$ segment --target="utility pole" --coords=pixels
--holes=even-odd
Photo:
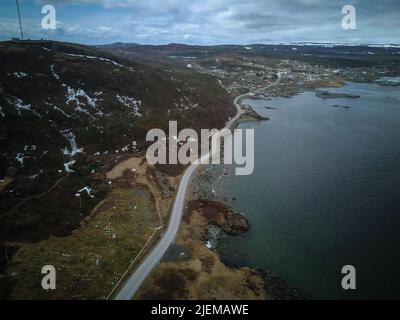
[[[19,2],[20,1],[16,0],[17,9],[19,22],[21,36],[21,40],[23,40],[23,34],[21,21],[20,10],[19,6]]]

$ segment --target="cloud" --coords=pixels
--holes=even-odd
[[[183,0],[51,0],[57,11],[57,18],[61,21],[62,27],[61,31],[49,35],[64,40],[88,43],[103,43],[116,41],[150,43],[164,43],[175,42],[209,44],[234,43],[244,44],[248,43],[313,41],[328,42],[393,42],[400,43],[399,31],[400,23],[400,0],[353,0],[357,13],[357,30],[349,32],[342,29],[340,24],[342,16],[341,9],[348,1],[344,0],[329,1],[319,0]],[[11,34],[0,24],[0,36]],[[32,0],[37,7],[49,2],[42,0]],[[32,34],[44,33],[36,28],[31,28]],[[14,25],[10,26],[10,30],[14,30]],[[37,20],[41,19],[39,11]]]

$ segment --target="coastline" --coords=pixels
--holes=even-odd
[[[215,201],[222,201],[222,203],[226,204],[237,210],[243,210],[245,214],[246,206],[241,205],[235,206],[236,199],[234,197],[239,193],[231,192],[226,192],[228,193],[222,192],[227,185],[222,184],[222,188],[218,182],[214,184],[214,181],[217,181],[225,175],[229,174],[229,170],[225,168],[221,168],[219,169],[215,169],[216,173],[210,173],[208,177],[205,177],[203,183],[206,189],[208,188],[208,195]],[[240,255],[245,255],[248,253],[249,256],[253,256],[251,249],[247,244],[241,248],[241,249],[237,254],[236,258],[230,259],[230,261],[226,261],[222,255],[221,260],[229,265],[235,266],[233,262],[238,261],[238,267],[249,265],[253,266],[254,268],[258,268],[257,263],[260,260],[254,259],[241,258]],[[358,91],[352,86],[352,82],[346,82],[336,88],[338,88],[349,85],[350,86],[345,88],[347,89],[343,89],[343,92],[350,94],[356,93],[361,94],[362,98],[366,98],[362,91]],[[340,111],[333,111],[336,112],[340,112],[343,116],[348,117],[353,116],[357,112],[361,112],[366,109],[363,109],[358,105],[356,100],[354,100],[355,105],[351,107],[354,108],[354,113],[344,114]],[[239,244],[240,240],[235,239],[230,246],[227,246],[228,249],[224,251],[227,254],[231,254],[235,255],[236,253],[235,248],[235,244]],[[315,90],[308,89],[304,89],[305,92],[310,91],[306,93],[309,95],[311,94],[319,99],[320,97],[314,95]],[[336,107],[335,102],[329,102],[324,103],[328,107]],[[195,191],[201,192],[201,187],[197,181],[193,183],[198,185],[194,187],[198,190]],[[240,188],[240,186],[236,184],[238,192],[246,190]],[[281,103],[285,103],[286,99],[279,97],[279,101],[281,101]],[[277,102],[275,104],[271,103],[271,106],[280,108]],[[353,96],[343,96],[342,99],[344,98],[353,99]],[[339,92],[342,97],[342,88],[334,91]],[[206,196],[205,194],[199,193],[199,197],[202,198]],[[257,262],[252,264],[245,264],[249,261]],[[317,293],[313,291],[311,296],[317,296]],[[262,108],[263,102],[258,104],[259,108]],[[238,203],[242,202],[243,205],[243,199],[239,199]],[[244,127],[254,127],[250,124]],[[265,112],[263,112],[258,108],[255,110],[260,110],[265,116]],[[248,242],[248,244],[254,244],[254,240],[253,242]],[[290,104],[293,108],[293,104],[296,104],[296,102]],[[228,196],[233,198],[227,198],[226,195],[230,195]],[[268,98],[264,100],[268,103]],[[251,189],[253,193],[257,191]],[[270,112],[267,112],[268,117],[269,116]],[[246,192],[247,196],[250,192]],[[276,118],[279,118],[277,113]],[[267,262],[264,266],[269,264]],[[278,271],[280,269],[273,269]],[[259,126],[256,123],[255,126]],[[246,188],[249,188],[248,184]],[[249,236],[253,238],[253,235]],[[370,84],[369,82],[365,84]],[[317,107],[322,107],[321,105]],[[227,184],[230,186],[232,184]],[[264,261],[267,259],[265,257]],[[300,288],[305,290],[305,288]],[[249,220],[254,221],[255,220]],[[260,230],[257,231],[260,232]]]
[[[271,271],[267,269],[254,268],[254,269],[244,266],[241,267],[229,264],[216,248],[210,248],[215,253],[214,257],[228,268],[235,269],[239,272],[245,273],[249,270],[256,276],[261,278],[262,282],[262,286],[264,293],[263,299],[310,299],[309,295],[294,287],[285,280],[277,276]],[[242,104],[244,99],[259,99],[268,101],[270,98],[256,97],[248,93],[238,96],[235,100],[241,107],[244,111],[238,119],[232,124],[232,128],[236,128],[239,124],[250,121],[258,121],[269,120],[269,117],[261,116],[249,105]],[[189,215],[191,215],[190,210],[190,203],[194,201],[210,201],[208,196],[204,194],[196,195],[193,189],[196,188],[198,193],[201,188],[202,183],[207,183],[207,178],[203,182],[199,180],[206,169],[202,168],[197,170],[196,174],[190,185],[189,209]],[[282,93],[278,96],[291,97],[307,90],[315,91],[320,88],[341,87],[347,84],[343,81],[329,81],[329,83],[321,84],[320,82],[317,86],[305,87],[301,87],[299,91],[289,96]],[[222,232],[224,237],[237,236],[246,236],[246,232],[251,228],[250,224],[246,230],[237,234],[233,235],[221,230],[215,236],[215,230],[212,232],[214,237],[219,237]],[[211,197],[215,197],[212,201],[222,208],[230,210],[235,210],[226,205],[226,201],[222,201],[214,193]],[[214,224],[209,221],[203,227],[208,235],[210,234],[209,227]],[[210,247],[209,240],[203,235],[203,245]],[[138,298],[149,295],[149,291],[142,290]],[[154,278],[152,284],[147,283],[146,288],[156,286]],[[236,213],[240,216],[247,221],[245,217],[241,213]],[[187,219],[187,212],[182,219]],[[247,288],[246,290],[254,291],[254,289]],[[183,226],[180,228],[187,228],[187,226]],[[173,269],[173,265],[168,267]]]
[[[225,45],[207,46],[172,44],[158,46],[121,43],[98,46],[48,40],[19,41],[15,38],[0,44],[6,63],[0,85],[0,96],[4,93],[0,110],[5,133],[0,189],[3,207],[0,248],[0,299],[94,299],[98,300],[143,298],[184,299],[281,299],[393,297],[400,296],[396,278],[400,257],[393,253],[389,264],[381,264],[391,252],[400,252],[397,231],[400,225],[396,209],[400,207],[400,195],[396,186],[400,185],[400,129],[398,125],[400,98],[400,84],[400,49],[353,46],[349,52],[346,48],[294,45]],[[178,129],[191,128],[198,133],[203,128],[218,128],[225,131],[254,129],[254,148],[242,150],[252,162],[253,174],[244,177],[235,174],[236,165],[160,164],[151,165],[146,161],[147,135],[152,128],[166,129],[168,120],[179,123]],[[348,263],[357,268],[357,291],[343,291],[338,280],[342,266]],[[53,265],[57,273],[57,290],[42,290],[43,265]],[[179,147],[184,145],[170,129],[168,140],[173,137]],[[207,158],[215,148],[208,148]]]
[[[179,250],[183,250],[177,258],[162,262],[148,277],[135,295],[136,299],[149,299],[170,297],[171,292],[166,293],[171,286],[170,280],[171,274],[177,279],[177,269],[181,275],[189,272],[190,276],[181,278],[180,292],[172,293],[173,298],[182,299],[221,299],[225,298],[242,299],[305,299],[306,295],[291,286],[268,270],[258,270],[245,267],[239,268],[225,264],[216,250],[212,250],[212,246],[207,238],[210,234],[210,227],[219,228],[219,232],[236,236],[244,235],[250,227],[245,217],[238,213],[231,214],[228,220],[225,213],[235,211],[218,201],[211,202],[194,196],[193,188],[196,184],[196,177],[201,176],[202,169],[198,169],[189,187],[186,211],[181,222],[176,242],[172,246],[179,246]],[[231,288],[223,293],[209,292],[205,295],[199,293],[199,288],[204,286],[203,280],[198,280],[197,274],[205,271],[209,274],[212,270],[208,264],[203,269],[204,259],[211,260],[219,266],[215,269],[223,269],[223,272],[217,272],[216,278],[226,277],[232,272],[240,273],[241,277],[252,283],[250,286],[242,285],[238,288]],[[239,117],[228,122],[227,127],[236,127],[241,121],[256,120],[267,120],[268,118],[261,116],[250,107],[242,105],[242,99],[252,94],[246,93],[235,98],[234,102],[238,110]],[[235,221],[241,221],[239,230],[226,229],[225,224],[235,225]],[[270,87],[280,82],[280,73],[278,78]],[[200,208],[192,203],[201,203]],[[179,258],[182,256],[188,259],[183,261]],[[196,263],[196,268],[191,264]],[[241,290],[240,294],[235,291]],[[193,216],[194,210],[197,214]],[[196,219],[191,218],[196,215]],[[227,283],[226,278],[223,283]],[[228,281],[234,283],[238,281]]]
[[[203,226],[205,234],[202,239],[202,246],[209,247],[209,251],[215,254],[215,256],[226,268],[236,270],[245,276],[250,269],[252,276],[256,276],[261,280],[264,296],[259,299],[276,300],[280,299],[289,300],[299,300],[308,299],[311,297],[300,289],[293,286],[285,280],[273,273],[270,269],[254,268],[247,266],[240,266],[229,263],[224,257],[218,246],[218,242],[225,238],[236,237],[246,237],[247,232],[252,228],[246,217],[246,213],[237,212],[234,205],[235,199],[224,199],[219,197],[218,192],[213,189],[210,195],[207,191],[207,187],[212,180],[216,179],[220,179],[220,176],[216,176],[211,168],[203,168],[198,172],[191,185],[189,203],[196,201],[212,203],[222,211],[230,210],[234,212],[248,223],[248,228],[239,233],[233,234],[224,230],[218,224],[216,229],[212,217],[208,217],[208,222]],[[254,288],[248,288],[244,287],[243,290],[250,291],[254,291]],[[188,211],[188,215],[192,215],[190,205]],[[222,175],[228,173],[224,168]],[[257,291],[261,288],[257,286]],[[210,247],[210,241],[212,244]]]
[[[117,300],[126,300],[131,299],[137,292],[142,284],[151,274],[168,249],[170,245],[174,243],[175,239],[180,228],[180,224],[182,217],[186,199],[186,194],[193,174],[204,159],[208,159],[215,150],[212,148],[209,152],[193,163],[190,164],[185,170],[181,178],[173,204],[171,214],[170,214],[168,227],[158,243],[153,247],[149,253],[140,263],[137,269],[127,279],[114,297]],[[235,116],[227,121],[224,128],[231,128],[245,111],[243,110],[242,105],[238,102],[244,97],[254,93],[250,91],[235,97],[233,102],[237,110]],[[277,74],[276,80],[270,83],[266,86],[255,91],[261,91],[279,84],[281,78],[281,74],[279,71]],[[225,134],[222,130],[216,134],[218,135]]]
[[[192,187],[195,183],[193,177],[191,182],[188,186],[187,206],[179,227],[175,241],[167,251],[160,263],[148,276],[135,293],[134,298],[139,299],[171,298],[180,299],[265,299],[304,299],[306,296],[298,290],[294,289],[281,279],[277,277],[267,270],[257,270],[245,267],[239,268],[228,266],[222,262],[217,252],[212,249],[208,241],[204,245],[205,235],[209,235],[209,226],[220,227],[224,233],[239,236],[244,234],[249,228],[247,221],[243,216],[219,202],[208,203],[206,199],[193,199]],[[214,276],[225,284],[241,282],[226,278],[239,273],[241,279],[252,284],[247,286],[243,284],[238,287],[225,288],[224,292],[217,293],[212,290],[206,294],[199,293],[199,289],[204,287],[204,280],[201,275],[203,270],[208,274],[213,270],[218,270]],[[243,106],[242,99],[253,94],[249,92],[238,96],[233,100],[238,111],[235,117],[229,120],[225,127],[232,128],[243,120],[245,114],[247,120],[266,120],[267,118],[260,116],[250,107]],[[169,261],[168,254],[177,245],[181,251],[175,261]],[[170,290],[174,287],[171,281],[171,274],[174,279],[179,279],[180,285],[175,294]],[[258,92],[271,87],[279,83],[282,77],[279,72],[277,79],[266,87],[256,91]],[[219,283],[209,275],[205,277],[210,287],[210,282]],[[202,203],[201,209],[193,207],[193,201]],[[240,229],[230,228],[235,224],[240,224]],[[200,169],[196,168],[195,175],[201,175]],[[225,217],[227,212],[231,213],[229,218]],[[211,259],[213,268],[209,268]],[[227,229],[225,224],[232,226]],[[192,216],[197,217],[193,222]],[[198,214],[192,215],[195,210]],[[221,224],[221,219],[226,222]],[[213,213],[210,217],[210,209]]]
[[[242,272],[241,269],[243,268],[237,268],[234,266],[226,266],[237,270],[245,275],[252,278],[256,275],[258,277],[264,278],[263,282],[266,287],[266,292],[270,294],[269,298],[274,297],[278,299],[286,299],[285,296],[286,295],[290,297],[291,294],[293,296],[293,290],[297,291],[296,290],[287,285],[283,280],[278,278],[271,273],[267,270],[252,269],[248,268],[252,271],[250,272],[247,270]],[[95,220],[105,213],[108,215],[109,205],[103,206],[103,202],[94,208],[92,213],[83,222],[82,228],[77,230],[72,237],[77,238],[89,230],[90,224],[92,225],[99,220]],[[133,180],[132,172],[128,171],[134,169],[140,171],[137,166],[135,160],[134,161],[134,165],[129,165],[124,169],[127,169],[127,175],[123,173],[124,170],[121,171],[119,175],[107,177],[113,180],[113,187],[118,187],[120,186],[124,188],[128,184],[127,180]],[[171,211],[164,206],[157,205],[157,201],[153,200],[157,208],[155,212],[160,213],[159,209],[160,207],[165,211],[163,219],[163,223],[168,223],[170,212]],[[142,259],[158,242],[159,238],[155,237],[150,239],[151,241],[145,249],[142,255]],[[61,247],[60,254],[64,255],[68,253],[68,246],[63,247],[61,239],[55,239],[49,240],[53,241]],[[262,120],[255,118],[251,119],[251,118],[246,119],[243,117],[241,117],[233,123],[236,126],[241,123],[245,121]],[[21,287],[16,290],[22,290],[13,295],[15,297],[22,297],[26,296],[28,297],[27,293],[24,292],[25,288]],[[149,192],[152,194],[157,196],[162,191],[160,187],[152,190],[152,186],[148,185]],[[115,166],[111,171],[118,167],[120,167],[123,163],[132,161],[129,159],[139,159],[135,157],[130,157],[130,158],[123,160],[115,165]],[[18,262],[24,261],[24,260],[29,258],[30,256],[27,251],[23,251]],[[160,179],[153,177],[153,173],[157,170],[153,170],[151,174],[147,177],[151,183],[155,183]],[[173,180],[176,181],[170,185],[176,188],[179,183],[179,177],[168,177],[171,181]],[[103,258],[98,259],[95,255],[90,261],[97,266],[99,260],[101,265]],[[43,242],[43,245],[39,246],[40,250],[44,249],[48,242]],[[66,263],[70,258],[66,256],[62,259],[62,263]],[[120,273],[124,271],[119,266],[115,273]],[[51,295],[46,293],[41,297],[46,298],[52,297]],[[310,90],[314,91],[317,88],[310,89],[306,88],[302,88],[303,91]],[[223,259],[217,254],[217,258],[224,264]],[[174,199],[172,196],[169,206],[173,207],[172,204]],[[95,298],[99,298],[98,294],[89,295]],[[159,228],[159,223],[154,224],[154,228]],[[80,293],[73,297],[77,298],[82,297]],[[127,261],[131,261],[128,256],[123,258]],[[299,293],[299,298],[303,298],[303,293]],[[112,277],[117,280],[119,278],[114,274]],[[106,240],[111,242],[115,241],[114,239]],[[134,174],[137,178],[138,171]],[[342,82],[340,86],[347,84]],[[137,183],[137,186],[140,187],[140,183]],[[195,183],[191,182],[191,187]],[[62,295],[57,298],[63,298]],[[29,283],[29,281],[27,280],[24,282]],[[101,295],[103,292],[98,291]],[[157,217],[156,221],[161,217]],[[33,253],[37,253],[37,251],[33,251]],[[107,200],[114,200],[112,198]],[[134,247],[135,243],[131,245]],[[35,260],[34,263],[39,262]],[[297,293],[296,292],[294,295],[295,297]],[[96,236],[98,234],[92,234]],[[317,87],[320,88],[325,88],[323,87]],[[150,237],[150,234],[147,235]],[[256,281],[259,283],[259,280]]]
[[[199,199],[193,200],[192,194],[182,220],[181,225],[176,241],[168,250],[160,264],[145,281],[136,294],[135,299],[151,300],[156,299],[199,299],[203,300],[226,299],[254,299],[258,300],[263,299],[271,300],[280,299],[307,299],[305,295],[291,286],[268,270],[255,269],[247,267],[238,267],[226,265],[221,259],[218,251],[209,244],[210,235],[216,232],[231,236],[238,237],[244,236],[251,227],[244,216],[218,201]]]

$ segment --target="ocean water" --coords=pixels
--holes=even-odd
[[[291,98],[274,98],[270,101],[258,100],[245,100],[260,114],[270,117],[270,121],[247,122],[240,124],[240,128],[255,128],[255,170],[251,176],[234,176],[232,166],[228,166],[228,175],[222,175],[209,186],[218,197],[246,215],[251,225],[250,231],[243,237],[227,237],[218,242],[218,249],[226,262],[234,265],[267,268],[290,283],[316,298],[400,298],[400,88],[368,84],[347,83],[344,87],[330,90],[361,95],[359,99],[342,98],[336,99],[322,99],[315,96],[314,92],[308,91]],[[342,290],[341,285],[341,270],[344,265],[353,265],[356,269],[356,290]],[[221,174],[224,166],[214,166]],[[266,109],[265,106],[277,109]]]

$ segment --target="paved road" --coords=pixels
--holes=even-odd
[[[166,251],[174,240],[178,231],[184,208],[186,192],[192,175],[199,164],[197,163],[193,163],[185,171],[180,182],[178,190],[172,210],[168,227],[162,238],[140,264],[133,274],[126,281],[114,298],[116,300],[130,300],[143,282],[160,261]],[[243,111],[240,105],[240,99],[241,99],[250,93],[245,93],[235,98],[234,103],[237,109],[237,114],[227,122],[225,128],[230,128],[233,123],[242,115]],[[279,72],[277,80],[266,87],[253,92],[263,91],[262,90],[275,85],[279,82],[281,77]],[[200,158],[199,163],[205,157],[210,157],[210,153]]]

